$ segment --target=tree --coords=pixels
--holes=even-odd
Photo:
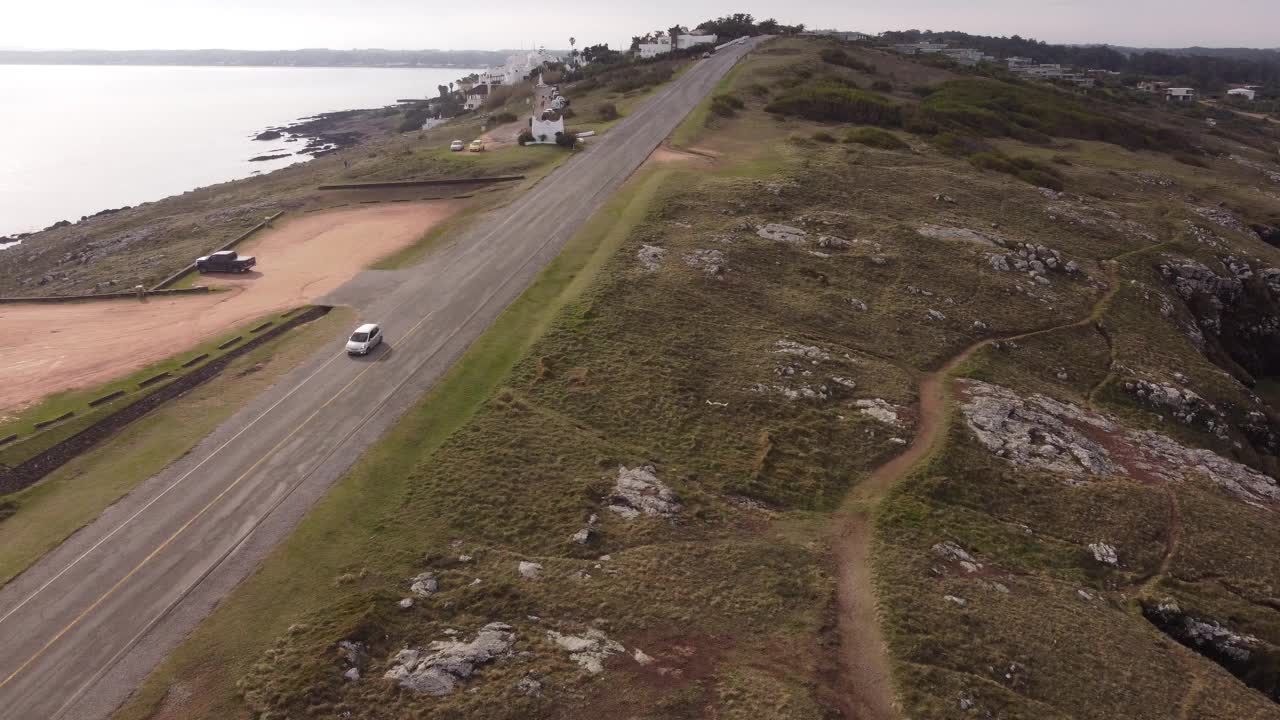
[[[612,64],[618,62],[622,59],[621,53],[610,49],[607,44],[599,44],[585,47],[581,52],[581,57],[588,63]]]
[[[449,92],[449,86],[441,84],[437,86],[438,92],[440,97],[446,97]]]
[[[576,37],[571,36],[569,39],[571,50],[570,56],[572,65],[577,63],[572,61],[576,60],[577,54],[578,54],[576,50]]]
[[[746,13],[737,13],[700,23],[701,27],[723,38],[735,38],[743,36],[756,35],[760,34],[753,15]]]

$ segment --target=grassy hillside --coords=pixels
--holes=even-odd
[[[912,717],[1131,718],[1280,716],[1275,703],[1276,587],[1273,411],[1250,387],[1269,374],[1280,254],[1250,229],[1280,214],[1273,130],[1247,124],[1212,133],[1198,118],[951,73],[880,52],[784,39],[753,54],[676,135],[688,150],[642,172],[468,358],[309,515],[298,532],[148,682],[120,718],[219,717],[751,718]],[[866,104],[896,109],[896,120],[839,114]],[[1202,151],[1200,166],[1176,158],[1183,142]],[[875,586],[848,583],[862,564]],[[1037,167],[1064,190],[1039,187]]]

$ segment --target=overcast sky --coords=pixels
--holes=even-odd
[[[191,48],[290,49],[301,47],[423,49],[487,49],[528,47],[535,44],[566,48],[568,36],[577,36],[580,45],[601,42],[624,46],[632,35],[677,24],[691,25],[730,12],[750,12],[758,18],[774,17],[783,23],[877,32],[889,29],[953,29],[982,34],[1018,34],[1054,42],[1166,47],[1194,45],[1280,47],[1280,0],[882,0],[650,0],[643,2],[560,0],[487,0],[480,2],[425,0],[45,0],[36,2],[16,0],[0,7],[0,48],[186,49]]]

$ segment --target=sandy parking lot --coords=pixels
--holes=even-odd
[[[184,351],[258,317],[307,303],[332,291],[369,264],[419,239],[426,231],[458,210],[459,203],[452,201],[389,204],[316,213],[289,218],[245,244],[239,251],[259,257],[255,271],[244,275],[208,275],[202,282],[228,290],[208,295],[60,304],[26,304],[0,305],[0,324],[9,340],[0,344],[0,410],[23,407],[56,392],[102,384]]]

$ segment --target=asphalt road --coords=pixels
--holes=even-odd
[[[512,203],[491,213],[413,270],[361,276],[334,295],[352,300],[366,318],[384,324],[389,346],[362,360],[345,357],[339,337],[215,431],[190,454],[145,483],[0,591],[0,719],[104,718],[295,525],[304,513],[353,462],[422,395],[561,249],[564,243],[609,197],[751,46],[743,43],[702,60],[611,130]]]

